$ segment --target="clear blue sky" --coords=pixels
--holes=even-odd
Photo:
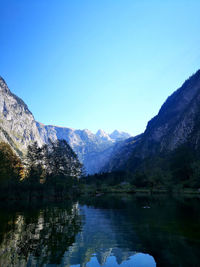
[[[127,131],[134,135],[143,132],[149,119],[156,115],[161,105],[169,95],[200,67],[200,0],[169,0],[165,1],[157,0],[71,0],[0,0],[1,17],[0,22],[0,74],[7,82],[11,90],[25,101],[34,115],[36,120],[46,124],[51,124],[81,129],[87,128],[95,132],[99,127],[110,133],[115,129]]]

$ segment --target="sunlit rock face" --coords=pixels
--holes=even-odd
[[[116,152],[111,156],[111,160],[108,165],[109,165],[108,171],[128,168],[132,171],[137,166],[137,162],[139,162],[145,158],[153,156],[159,153],[167,153],[186,143],[196,149],[200,147],[200,69],[192,76],[176,91],[168,98],[161,108],[157,116],[150,120],[144,133],[133,146],[132,140],[129,144],[126,142],[114,152]],[[128,152],[128,158],[126,157]]]
[[[111,139],[115,140],[116,141],[121,141],[129,138],[130,137],[130,133],[129,135],[128,133],[116,130],[114,131],[109,135]]]
[[[29,110],[26,104],[18,97],[11,92],[8,87],[5,81],[0,76],[0,141],[4,141],[10,144],[13,149],[20,155],[26,152],[27,146],[36,140],[40,146],[44,143],[39,133],[36,123],[32,114]]]
[[[77,154],[80,160],[83,164],[85,168],[86,173],[90,174],[97,173],[101,170],[103,166],[107,163],[109,159],[115,144],[120,140],[123,140],[130,136],[129,134],[122,132],[115,131],[110,135],[102,130],[98,130],[96,134],[94,134],[90,131],[86,129],[82,130],[77,130],[70,128],[61,127],[49,125],[45,125],[41,123],[37,122],[37,126],[40,133],[41,139],[42,137],[43,142],[48,143],[48,140],[65,139],[72,148]]]

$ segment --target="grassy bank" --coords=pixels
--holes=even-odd
[[[139,193],[144,194],[171,194],[169,193],[176,194],[187,194],[200,195],[200,191],[199,189],[187,188],[174,187],[174,188],[137,188],[128,184],[122,184],[118,185],[112,186],[103,185],[99,186],[89,185],[81,185],[81,193],[84,195],[94,195],[98,196],[104,194],[114,193],[125,194],[123,193],[130,194],[135,194]]]

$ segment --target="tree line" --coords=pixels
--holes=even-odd
[[[77,156],[75,153],[65,140],[57,140],[53,143],[50,139],[48,144],[44,144],[41,148],[36,142],[28,146],[26,155],[20,159],[11,148],[9,144],[2,142],[0,144],[0,182],[1,198],[8,198],[12,197],[14,198],[27,197],[28,199],[41,197],[41,198],[47,195],[60,198],[66,194],[71,192],[71,196],[78,188],[78,181],[82,174],[82,165],[79,161]]]
[[[200,189],[200,150],[195,149],[188,144],[183,144],[173,151],[165,153],[161,153],[151,157],[142,160],[134,170],[128,170],[128,168],[124,170],[107,173],[102,173],[93,175],[89,175],[83,178],[82,182],[85,187],[90,186],[97,190],[109,191],[111,187],[112,188],[118,187],[124,188],[128,190],[135,188],[136,189],[165,190],[169,192],[182,190],[189,189],[195,190]]]

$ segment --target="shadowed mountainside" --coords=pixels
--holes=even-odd
[[[128,169],[132,171],[141,163],[143,159],[152,157],[161,153],[167,153],[174,150],[183,144],[187,144],[195,150],[199,148],[200,142],[200,69],[195,74],[188,79],[183,85],[168,98],[161,108],[157,116],[150,120],[143,135],[140,135],[136,143],[129,142],[125,141],[124,145],[120,146],[111,157],[111,160],[103,170],[110,171]]]

